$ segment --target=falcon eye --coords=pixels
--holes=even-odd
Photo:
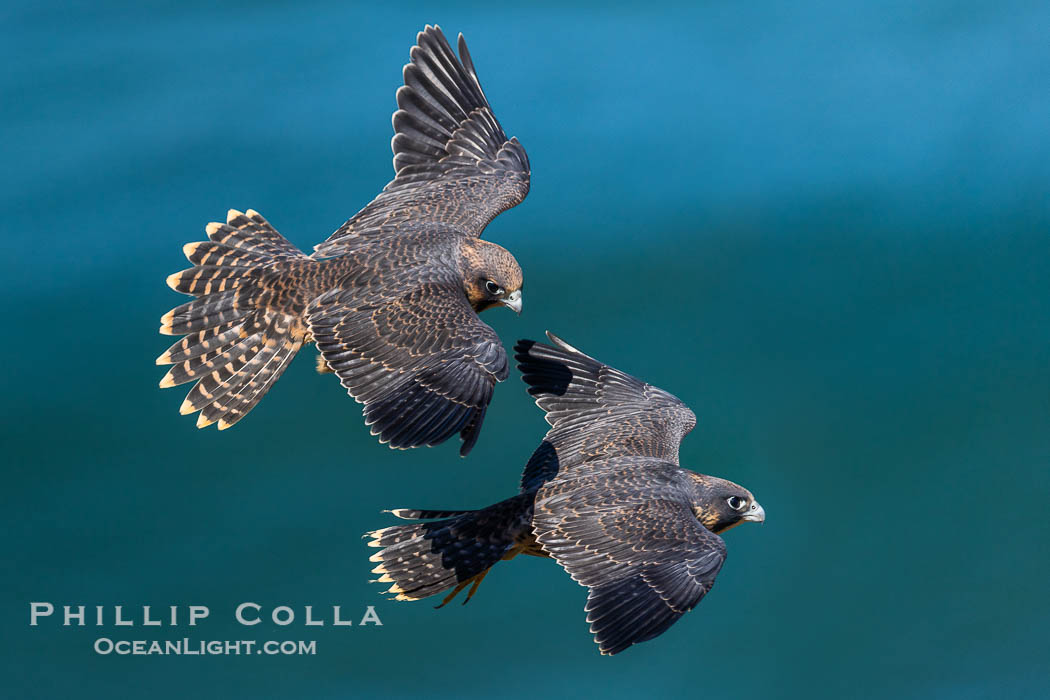
[[[734,496],[730,496],[727,500],[728,505],[734,510],[738,511],[743,509],[746,505],[746,501],[740,497]]]
[[[498,295],[503,291],[501,287],[496,283],[488,279],[485,284],[486,289],[490,294],[494,295]]]

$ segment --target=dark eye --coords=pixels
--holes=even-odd
[[[727,498],[727,502],[731,509],[739,511],[744,508],[746,504],[745,500],[739,497],[735,496],[731,496]]]
[[[502,292],[502,288],[496,283],[490,280],[485,282],[485,286],[488,292],[493,295],[496,295]]]

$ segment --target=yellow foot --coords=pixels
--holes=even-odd
[[[443,600],[435,609],[439,609],[443,607],[453,600],[458,594],[461,591],[469,585],[473,584],[462,603],[464,605],[471,599],[476,592],[480,584],[487,574],[489,570],[487,569],[479,574],[458,584]]]

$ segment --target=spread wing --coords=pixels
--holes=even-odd
[[[686,612],[695,607],[712,586],[727,554],[722,539],[701,525],[684,495],[680,495],[665,474],[634,463],[623,468],[598,468],[577,478],[558,479],[543,486],[537,495],[533,521],[537,540],[579,584],[588,587],[587,618],[602,654],[615,654],[636,643],[652,639],[664,632]]]
[[[495,332],[479,319],[455,283],[432,282],[416,288],[389,302],[365,303],[346,290],[334,290],[316,299],[307,310],[307,319],[318,348],[329,368],[335,372],[350,395],[363,404],[366,422],[381,441],[396,449],[439,444],[459,431],[463,442],[460,453],[465,456],[476,442],[496,382],[505,379],[508,373],[507,356]]]
[[[534,488],[561,470],[598,458],[626,455],[650,457],[677,464],[681,439],[696,425],[695,415],[687,406],[674,396],[587,356],[548,332],[553,346],[522,340],[515,347],[518,366],[538,406],[546,412],[546,419],[552,427],[526,466],[522,479],[522,491]]]
[[[466,235],[479,236],[495,215],[520,203],[528,193],[530,170],[527,155],[517,139],[508,139],[485,97],[462,35],[458,43],[461,60],[456,57],[439,27],[426,27],[410,52],[411,60],[404,68],[404,86],[397,91],[398,108],[393,117],[395,133],[392,143],[396,176],[381,194],[315,249],[314,257],[328,257],[347,253],[371,238],[395,234],[408,222],[433,222],[452,226]]]

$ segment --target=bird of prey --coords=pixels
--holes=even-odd
[[[380,582],[392,584],[387,591],[399,600],[417,600],[452,589],[439,608],[469,585],[468,601],[492,566],[520,554],[554,558],[576,582],[588,588],[587,621],[602,654],[616,654],[637,643],[656,638],[709,592],[727,555],[721,533],[744,521],[763,522],[765,511],[747,489],[726,480],[689,471],[679,466],[679,442],[695,426],[695,414],[676,397],[589,357],[548,332],[553,346],[521,340],[515,348],[523,377],[551,427],[524,469],[519,494],[481,510],[444,511],[400,509],[389,511],[399,518],[422,521],[368,532],[370,546],[382,548],[371,557]]]
[[[426,26],[411,51],[393,120],[394,178],[378,196],[307,256],[287,241],[258,212],[230,210],[226,222],[207,225],[208,241],[186,244],[183,252],[194,266],[167,278],[172,289],[197,297],[162,316],[160,333],[185,336],[157,359],[158,364],[173,366],[160,382],[161,388],[196,381],[180,409],[183,414],[199,411],[198,428],[217,422],[220,430],[233,425],[255,406],[303,345],[314,341],[320,353],[318,370],[334,372],[350,395],[363,405],[365,421],[382,442],[398,449],[437,444],[459,432],[463,442],[460,452],[465,456],[476,442],[495,384],[508,376],[508,359],[497,335],[476,313],[499,304],[521,313],[523,275],[515,258],[504,247],[479,239],[487,224],[499,213],[520,203],[529,191],[530,171],[527,155],[516,138],[507,138],[484,95],[462,34],[456,57],[439,27]]]

